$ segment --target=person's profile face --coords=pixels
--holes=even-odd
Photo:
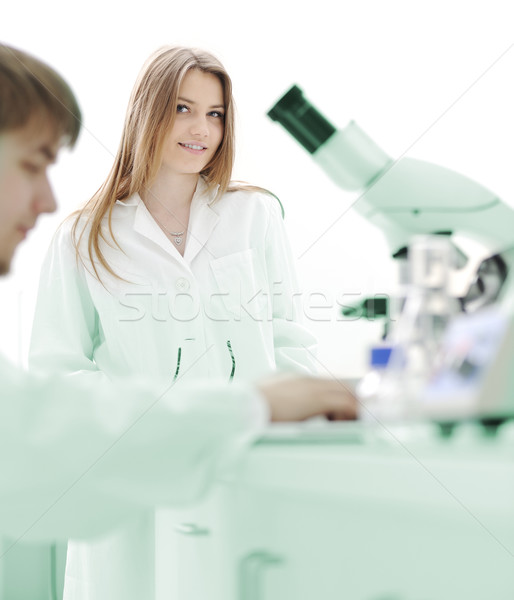
[[[56,211],[56,202],[48,178],[47,168],[55,161],[59,147],[54,128],[48,125],[42,126],[39,122],[38,125],[31,124],[18,129],[0,133],[0,275],[8,272],[16,247],[35,225],[39,214]]]
[[[196,174],[201,172],[210,161],[216,152],[223,138],[225,109],[223,89],[220,80],[214,75],[194,69],[186,73],[179,90],[179,96],[175,121],[165,141],[163,154],[162,167],[180,174]]]

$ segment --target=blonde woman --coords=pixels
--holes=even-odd
[[[277,370],[308,374],[314,371],[313,355],[314,339],[298,321],[295,271],[286,237],[279,202],[270,194],[257,188],[230,184],[234,153],[234,111],[230,78],[219,61],[206,52],[178,47],[165,47],[150,57],[140,74],[130,100],[118,153],[106,181],[80,212],[62,226],[56,234],[43,267],[31,346],[31,366],[87,378],[123,379],[129,374],[150,378],[164,387],[201,377],[225,380],[253,380]],[[153,598],[153,545],[152,514],[146,521],[132,524],[115,536],[93,545],[70,544],[65,599]]]

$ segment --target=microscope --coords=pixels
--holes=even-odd
[[[306,99],[301,89],[295,85],[268,111],[268,116],[282,125],[310,154],[312,158],[341,189],[355,193],[353,208],[378,228],[385,237],[392,256],[399,264],[400,285],[407,284],[413,273],[407,268],[409,248],[419,235],[442,236],[451,244],[453,251],[445,292],[458,308],[450,318],[440,343],[434,369],[418,397],[416,414],[441,421],[448,420],[478,418],[485,421],[514,417],[514,369],[510,364],[514,357],[513,301],[514,297],[514,210],[503,202],[491,191],[468,177],[441,166],[406,156],[394,161],[353,120],[343,129],[337,129]],[[380,308],[371,298],[360,306],[361,312],[369,308],[377,315],[379,309],[388,320],[389,309],[385,301]],[[463,251],[456,240],[460,237],[476,243],[472,254]],[[396,327],[406,320],[400,309]],[[389,331],[391,322],[384,329]]]

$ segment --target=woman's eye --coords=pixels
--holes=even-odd
[[[209,113],[209,115],[217,118],[224,119],[224,113],[219,111],[213,111]]]
[[[180,104],[178,105],[177,106],[177,113],[183,113],[188,112],[189,108],[186,105]]]

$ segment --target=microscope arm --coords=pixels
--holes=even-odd
[[[455,288],[451,294],[462,299],[470,296],[475,304],[479,296],[496,299],[514,263],[514,210],[505,204],[491,191],[469,178],[449,169],[427,162],[406,157],[394,162],[353,120],[343,130],[338,130],[307,101],[298,87],[294,85],[267,114],[278,122],[310,153],[312,158],[339,187],[358,194],[353,205],[354,209],[376,226],[386,239],[393,257],[403,256],[412,236],[418,234],[445,233],[449,235],[459,235],[479,243],[484,249],[472,258],[460,253],[459,273],[455,273]]]

